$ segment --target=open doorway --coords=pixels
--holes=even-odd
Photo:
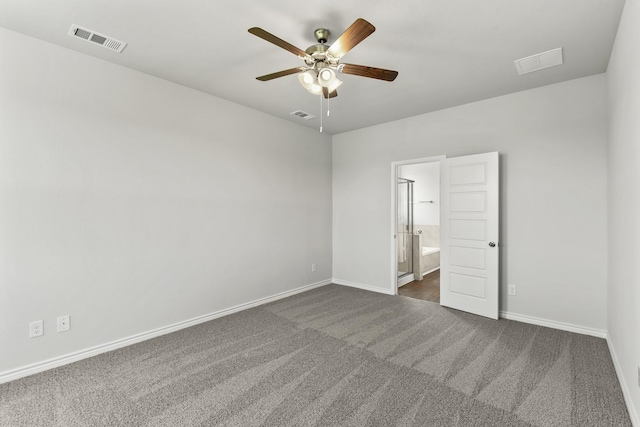
[[[396,237],[397,247],[397,294],[438,303],[440,299],[440,165],[437,160],[412,164],[402,164],[397,166],[397,189],[396,193],[397,219]]]
[[[439,270],[440,305],[494,319],[499,318],[499,152],[490,152],[450,158],[444,156],[392,162],[391,215],[391,275],[391,288],[394,294],[403,294],[400,288],[410,283],[423,281],[423,275]],[[398,277],[398,182],[400,177],[413,181],[414,192],[411,212],[412,248],[417,247],[412,253],[414,258],[412,274],[401,282]],[[436,162],[439,170],[432,181],[438,195],[422,195],[418,187],[420,178],[413,176],[405,166]],[[421,218],[417,206],[431,206],[438,219],[437,224]],[[437,253],[438,263],[432,271],[415,260],[416,258]],[[426,277],[433,286],[436,281],[435,275]],[[437,241],[428,239],[430,231],[434,233]],[[422,225],[438,226],[430,230]]]

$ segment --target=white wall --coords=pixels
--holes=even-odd
[[[287,291],[331,278],[331,145],[329,136],[177,85],[0,28],[0,285],[0,373]],[[44,319],[45,336],[28,339],[28,322]],[[70,314],[71,331],[55,333],[55,317]],[[318,272],[311,273],[312,262],[318,263]]]
[[[609,192],[609,282],[607,303],[609,342],[618,363],[619,374],[636,427],[640,425],[640,388],[637,382],[640,363],[640,76],[640,5],[637,0],[627,0],[625,6],[607,73],[609,96]]]
[[[414,224],[429,225],[440,225],[440,188],[439,184],[440,180],[439,172],[440,174],[439,162],[429,162],[407,165],[401,165],[399,168],[399,176],[408,179],[415,181],[413,185],[414,207]],[[434,203],[421,203],[419,202],[432,201]]]
[[[501,171],[501,297],[500,310],[512,313],[603,331],[606,326],[605,302],[606,294],[607,131],[605,75],[596,75],[410,118],[333,136],[333,275],[339,281],[373,287],[388,292],[392,291],[390,209],[390,162],[438,155],[459,156],[495,151],[500,151]],[[507,297],[507,283],[518,285],[518,296]]]

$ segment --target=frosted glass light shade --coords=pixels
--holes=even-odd
[[[298,77],[301,84],[306,89],[311,93],[316,95],[322,93],[322,86],[319,85],[317,76],[315,70],[308,70],[299,74]]]
[[[322,68],[318,74],[318,84],[323,87],[326,87],[331,93],[338,88],[343,82],[337,78],[335,73],[332,69],[328,68]]]

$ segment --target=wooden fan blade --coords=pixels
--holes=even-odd
[[[341,64],[338,68],[339,71],[344,74],[348,74],[377,79],[388,81],[393,81],[397,77],[398,73],[397,71],[389,70],[378,68],[366,66],[357,65],[353,64]]]
[[[258,27],[254,27],[247,30],[252,34],[288,51],[294,54],[303,59],[309,57],[309,56],[305,51],[298,48],[285,41],[266,31]]]
[[[359,18],[331,45],[327,52],[327,54],[335,58],[340,58],[375,31],[375,27],[367,21],[361,18]]]
[[[305,70],[305,68],[303,67],[295,67],[297,68],[293,68],[265,75],[258,77],[255,79],[262,81],[268,81],[277,78],[293,74],[298,73]]]
[[[338,96],[337,91],[338,90],[335,90],[329,93],[328,88],[324,87],[322,88],[323,94],[325,99],[337,97]]]

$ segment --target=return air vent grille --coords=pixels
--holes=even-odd
[[[298,111],[291,112],[290,114],[304,119],[307,120],[309,120],[315,118],[316,116],[310,114],[300,110],[296,110]]]
[[[76,25],[72,25],[70,30],[69,35],[88,41],[101,46],[110,50],[115,51],[119,53],[123,50],[127,43],[120,41],[102,34],[100,34],[88,29],[80,27]]]
[[[563,55],[562,48],[558,48],[549,51],[534,55],[514,61],[517,71],[520,75],[563,64]]]

